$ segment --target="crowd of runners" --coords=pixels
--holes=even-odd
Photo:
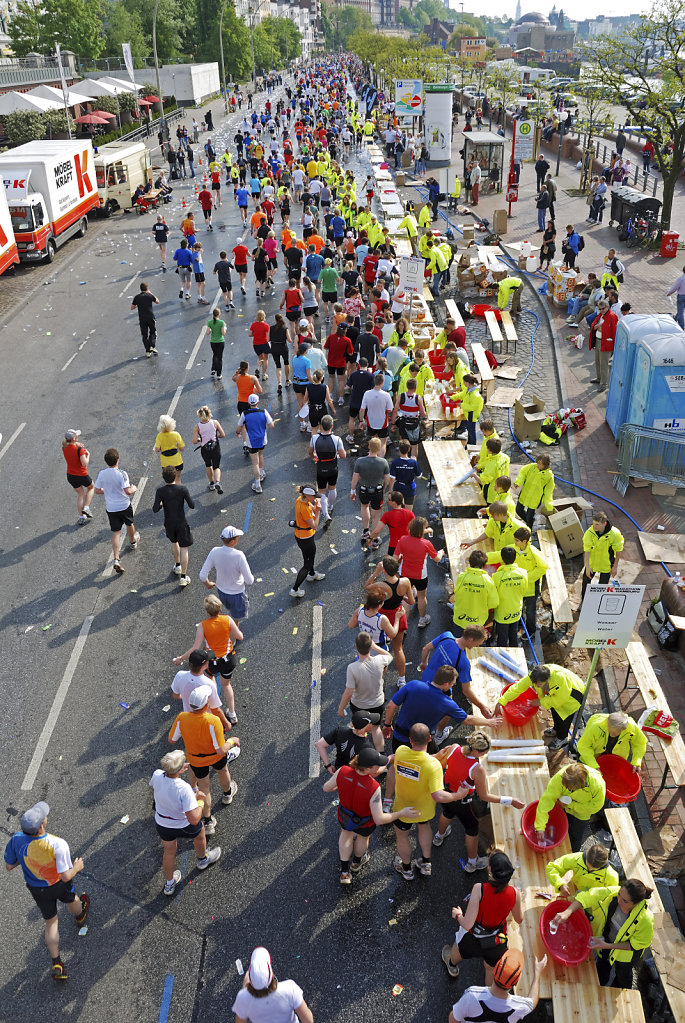
[[[554,477],[546,454],[527,466],[512,483],[506,454],[469,373],[464,330],[448,320],[438,339],[470,408],[469,440],[480,430],[482,445],[472,465],[487,498],[483,536],[493,539],[499,566],[491,576],[482,550],[473,551],[455,585],[451,629],[436,633],[421,649],[420,679],[408,679],[403,643],[410,629],[427,629],[428,561],[443,562],[425,518],[414,513],[425,388],[433,374],[406,321],[393,238],[374,210],[374,181],[353,158],[378,126],[356,99],[360,68],[346,56],[306,66],[243,118],[226,152],[217,154],[210,136],[204,146],[208,179],[180,225],[168,226],[160,214],[154,232],[165,270],[168,238],[182,232],[172,257],[179,274],[179,299],[185,307],[195,281],[198,304],[207,303],[200,231],[213,229],[212,214],[232,203],[243,229],[211,269],[223,298],[206,323],[213,382],[222,381],[224,345],[239,332],[236,307],[250,286],[264,304],[247,330],[253,351],[233,374],[238,416],[230,427],[201,404],[191,431],[206,469],[208,490],[222,495],[222,441],[242,444],[256,496],[265,491],[267,437],[278,425],[264,405],[265,395],[295,394],[303,446],[312,462],[296,494],[290,527],[303,559],[289,595],[302,600],[325,575],[316,568],[316,535],[334,526],[337,500],[353,501],[361,520],[359,540],[365,552],[388,546],[363,582],[364,599],[350,610],[347,667],[337,711],[340,722],[315,743],[327,777],[323,791],[337,794],[339,881],[345,887],[359,881],[375,828],[392,823],[396,842],[394,869],[407,883],[432,876],[432,859],[458,824],[462,871],[479,876],[466,906],[452,910],[457,934],[440,952],[450,977],[457,977],[462,959],[483,959],[486,986],[469,988],[452,1008],[451,1023],[474,1018],[520,1020],[535,1007],[544,960],[535,962],[534,982],[526,998],[512,993],[524,965],[523,954],[507,945],[507,919],[522,920],[514,866],[505,849],[485,851],[481,830],[489,802],[521,810],[521,798],[490,793],[481,761],[500,725],[504,705],[531,687],[554,721],[547,737],[556,749],[566,747],[585,683],[559,664],[539,665],[489,707],[473,691],[468,651],[489,642],[515,647],[525,626],[532,640],[537,628],[536,607],[546,563],[532,541],[536,509],[553,507]],[[255,578],[239,543],[244,531],[229,523],[199,570],[206,614],[173,662],[179,669],[170,688],[180,708],[167,734],[172,747],[152,775],[156,828],[163,847],[164,895],[172,896],[183,879],[175,864],[179,840],[192,840],[201,872],[221,858],[212,803],[231,804],[238,788],[229,768],[242,752],[232,679],[249,614],[248,590]],[[548,865],[551,884],[572,900],[566,914],[583,909],[591,917],[600,982],[630,987],[633,966],[651,940],[650,890],[634,879],[620,885],[602,845],[584,850],[592,816],[604,806],[605,786],[595,758],[605,750],[625,757],[638,771],[645,748],[642,733],[626,714],[593,715],[572,758],[552,777],[533,824],[541,840],[556,800],[566,811],[573,854]],[[57,904],[64,901],[80,927],[88,917],[90,898],[72,883],[84,862],[71,859],[67,842],[47,832],[48,805],[42,801],[26,811],[4,854],[7,870],[19,865],[43,916],[54,980],[67,980],[67,970],[59,951]],[[103,496],[111,531],[113,571],[123,574],[122,530],[132,552],[140,542],[132,500],[136,490],[112,446],[93,480],[92,455],[78,429],[67,430],[62,447],[81,525],[91,520],[94,496]],[[152,508],[161,511],[180,587],[188,586],[193,497],[182,481],[187,444],[173,417],[160,415],[154,442],[162,477]],[[267,949],[257,948],[234,1006],[237,1021],[314,1019],[297,983],[276,981]],[[616,571],[624,538],[599,512],[585,538],[586,581],[597,571],[604,582]],[[404,228],[443,287],[446,260],[432,240],[430,217],[420,226],[410,213]],[[135,301],[146,356],[156,355],[155,297],[144,282]],[[460,743],[444,744],[456,725],[468,729]],[[344,431],[335,432],[335,419],[347,402]],[[211,776],[216,775],[221,791],[212,795]]]

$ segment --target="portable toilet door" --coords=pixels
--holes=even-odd
[[[682,332],[671,316],[664,314],[631,314],[619,320],[614,351],[607,399],[606,420],[617,441],[621,426],[628,421],[627,415],[633,379],[635,354],[637,345],[640,341],[651,335],[669,335]]]
[[[627,422],[646,427],[677,432],[685,432],[685,332],[678,330],[677,334],[647,338],[639,342],[636,352],[633,379],[627,416]]]

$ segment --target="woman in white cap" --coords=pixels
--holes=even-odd
[[[243,986],[236,997],[231,1010],[235,1013],[235,1023],[294,1023],[297,1018],[303,1023],[313,1023],[313,1014],[303,997],[303,991],[294,980],[278,981],[273,972],[270,954],[265,947],[256,947],[252,954],[249,967],[244,979]]]

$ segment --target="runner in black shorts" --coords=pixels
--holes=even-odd
[[[276,367],[276,374],[278,386],[277,395],[282,394],[282,379],[281,362],[285,368],[285,386],[290,387],[290,373],[288,344],[291,340],[290,332],[282,315],[278,312],[275,316],[275,322],[270,329],[270,340],[271,354]]]
[[[328,529],[331,522],[331,513],[337,497],[338,463],[338,458],[346,458],[346,454],[341,438],[332,433],[333,425],[333,418],[329,415],[324,415],[320,422],[320,432],[312,437],[309,449],[310,456],[314,458],[316,463],[316,479],[324,530]]]
[[[176,466],[165,466],[161,473],[165,484],[157,489],[153,505],[153,513],[159,512],[160,508],[164,508],[164,522],[166,535],[171,543],[174,556],[174,564],[173,573],[178,576],[180,585],[184,587],[189,584],[190,578],[187,573],[189,547],[193,545],[193,537],[185,516],[185,503],[192,509],[195,505],[186,487],[176,481]]]

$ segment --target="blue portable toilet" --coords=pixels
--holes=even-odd
[[[641,426],[681,433],[685,432],[685,332],[678,328],[678,332],[660,336],[649,336],[638,342],[635,353],[634,370],[626,421]]]
[[[638,343],[649,338],[683,333],[671,315],[663,314],[631,314],[619,320],[612,363],[607,400],[606,421],[617,440],[622,424],[631,421],[627,416],[633,380],[635,354]]]

